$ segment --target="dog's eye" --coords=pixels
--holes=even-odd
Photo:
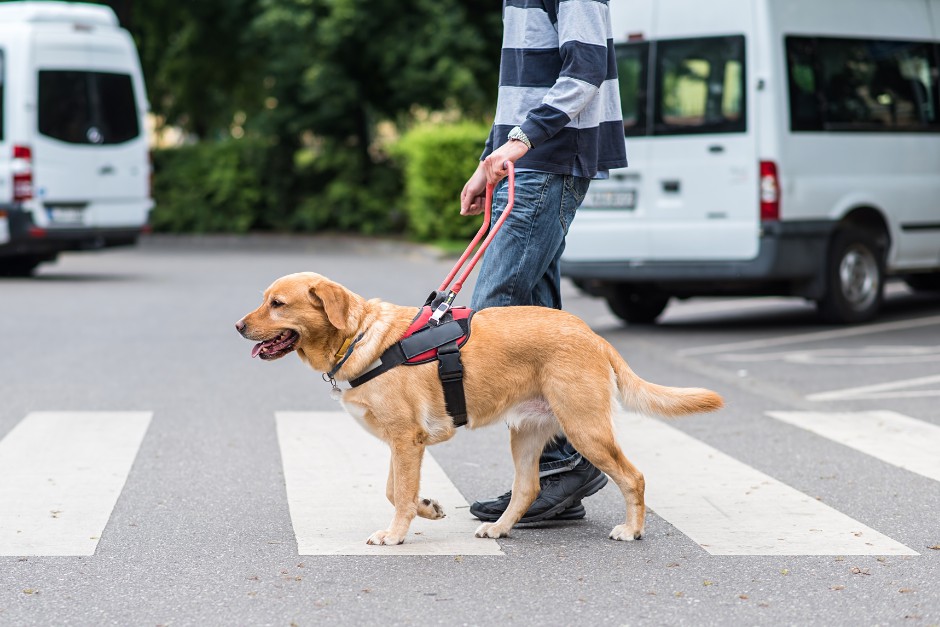
[[[278,308],[284,305],[284,303],[283,302],[276,299],[271,300],[271,307],[274,308]]]

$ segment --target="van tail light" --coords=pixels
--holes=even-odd
[[[771,161],[760,161],[760,180],[759,184],[760,194],[760,214],[761,220],[780,220],[780,209],[781,193],[777,166],[775,162]]]
[[[154,167],[153,154],[152,150],[148,150],[148,165],[149,169],[148,178],[148,191],[147,198],[153,198],[154,184]]]
[[[33,184],[32,154],[30,147],[16,144],[13,148],[13,160],[12,164],[13,180],[13,202],[22,202],[32,199],[34,195]]]

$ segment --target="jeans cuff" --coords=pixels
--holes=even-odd
[[[570,471],[576,467],[581,462],[582,458],[581,453],[576,453],[566,459],[539,464],[539,477],[542,478],[552,475]]]

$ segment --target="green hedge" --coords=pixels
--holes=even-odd
[[[405,179],[404,206],[408,219],[408,233],[420,240],[460,240],[472,238],[480,227],[481,217],[462,217],[459,212],[460,193],[477,166],[489,130],[488,126],[470,123],[461,123],[450,125],[421,125],[406,133],[393,148],[393,154],[402,161]]]
[[[151,224],[156,231],[199,233],[216,232],[244,233],[255,225],[264,194],[262,190],[262,167],[265,150],[261,142],[232,140],[221,142],[205,142],[194,145],[154,151],[154,191],[155,207],[151,216]]]
[[[154,152],[154,197],[156,206],[151,216],[151,224],[156,231],[187,233],[270,231],[290,232],[353,231],[369,234],[401,232],[404,228],[402,212],[399,208],[401,193],[401,173],[389,162],[363,165],[356,152],[324,150],[315,160],[306,156],[307,150],[295,151],[263,140],[244,138],[202,143]]]
[[[241,233],[256,230],[308,232],[325,231],[354,231],[375,236],[403,232],[418,240],[467,240],[479,229],[481,217],[464,217],[459,214],[459,194],[477,165],[489,128],[481,124],[461,123],[450,125],[422,125],[408,132],[390,148],[392,160],[363,163],[362,153],[337,146],[295,152],[259,139],[229,139],[154,151],[154,196],[156,205],[150,219],[154,230],[163,232],[204,233],[216,232]]]
[[[371,235],[399,233],[404,230],[405,216],[400,208],[402,192],[402,175],[396,164],[384,157],[380,162],[367,159],[358,151],[324,145],[315,152],[301,149],[295,157],[295,175],[304,185],[304,191],[292,215],[288,228],[294,231],[336,231],[355,232]]]

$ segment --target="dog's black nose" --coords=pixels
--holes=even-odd
[[[238,332],[242,333],[246,327],[246,323],[243,320],[239,320],[239,321],[235,323],[235,327]]]

